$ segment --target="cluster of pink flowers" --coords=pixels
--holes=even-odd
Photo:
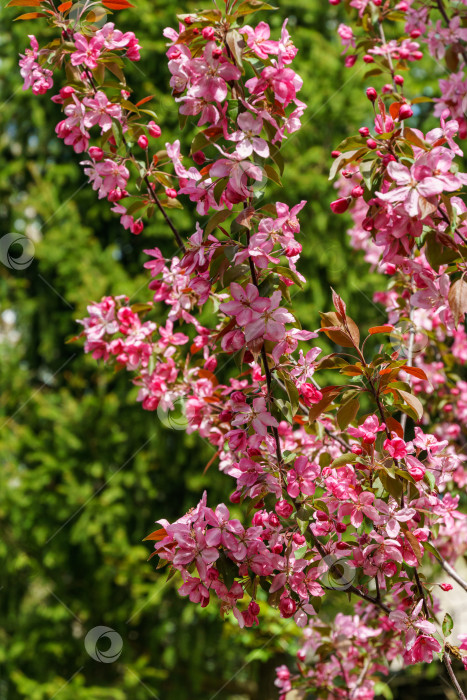
[[[467,176],[456,169],[455,157],[463,154],[456,139],[464,124],[442,109],[440,127],[425,133],[409,126],[414,110],[403,92],[402,70],[422,57],[419,39],[427,29],[429,50],[441,57],[445,45],[461,48],[465,31],[455,17],[445,30],[416,2],[383,3],[379,0],[351,0],[371,35],[363,44],[343,22],[337,30],[346,51],[364,47],[363,61],[381,66],[391,82],[365,93],[374,107],[374,127],[362,126],[348,150],[334,152],[333,174],[340,173],[340,197],[330,205],[335,214],[351,210],[354,218],[353,241],[395,284],[374,298],[386,306],[390,323],[371,328],[363,341],[341,298],[333,291],[334,311],[322,314],[321,329],[302,329],[291,307],[290,288],[306,282],[296,267],[301,253],[299,213],[306,203],[259,205],[269,179],[279,182],[280,148],[285,138],[298,129],[305,106],[297,97],[303,81],[291,66],[297,52],[284,22],[276,40],[266,22],[244,25],[234,10],[224,17],[219,9],[181,16],[178,30],[167,28],[169,81],[183,121],[194,115],[200,129],[192,145],[190,163],[182,154],[178,140],[152,156],[150,138],[160,138],[161,129],[125,88],[109,95],[92,72],[109,70],[105,52],[122,50],[131,61],[139,58],[137,37],[110,24],[85,34],[66,34],[76,49],[61,56],[75,79],[52,99],[63,108],[65,119],[57,125],[57,134],[78,153],[88,153],[84,171],[97,195],[110,201],[125,228],[138,235],[157,208],[163,212],[181,251],[167,259],[158,248],[146,249],[151,300],[131,307],[127,296],[107,297],[90,306],[82,322],[86,353],[130,372],[143,408],[167,416],[181,400],[186,419],[181,428],[200,435],[214,447],[219,469],[233,480],[230,501],[238,509],[249,503],[255,515],[242,524],[223,503],[210,509],[205,493],[198,505],[172,524],[163,519],[148,539],[155,541],[155,555],[179,576],[181,594],[204,607],[217,598],[223,612],[231,611],[241,627],[258,625],[265,593],[282,618],[293,618],[304,633],[297,675],[281,666],[276,683],[283,697],[293,688],[310,688],[330,698],[373,698],[373,674],[386,672],[388,661],[402,653],[406,665],[430,660],[449,649],[434,623],[439,607],[430,582],[418,576],[424,555],[449,567],[467,550],[467,517],[460,511],[458,490],[467,480],[459,444],[467,418],[467,385],[448,392],[449,373],[440,358],[439,347],[449,342],[454,359],[467,358],[467,333],[457,325],[465,313],[464,288],[467,209],[459,195]],[[165,211],[179,198],[195,201],[197,212],[211,218],[184,242]],[[339,614],[328,629],[317,618],[327,590],[344,591],[359,598],[354,616]],[[397,347],[371,352],[371,335],[391,332],[406,317],[412,325]],[[49,81],[47,73],[36,74],[39,51],[36,40],[21,66],[29,86]],[[408,36],[386,41],[381,22],[403,16]],[[320,357],[321,349],[308,344],[321,332],[347,352]],[[233,354],[240,370],[227,380],[219,359]],[[321,386],[316,379],[322,369],[341,373],[335,385]],[[430,340],[419,354],[414,353],[420,327]],[[163,324],[151,320],[155,308],[162,308]],[[228,108],[230,99],[238,102],[238,114]],[[143,150],[146,159],[136,160],[134,149]],[[357,53],[349,54],[345,64],[354,64]],[[437,246],[446,250],[437,265]],[[404,428],[410,418],[411,439]]]
[[[37,39],[34,35],[29,35],[31,48],[25,50],[25,54],[21,56],[19,63],[21,75],[24,81],[23,90],[31,88],[33,93],[37,95],[46,93],[49,89],[53,87],[53,72],[49,69],[42,67],[37,60],[39,56],[39,47]]]

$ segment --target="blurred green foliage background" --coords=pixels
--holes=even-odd
[[[125,232],[105,202],[99,202],[78,165],[80,158],[55,137],[54,127],[62,116],[49,97],[22,91],[16,55],[28,45],[27,33],[36,32],[41,43],[54,37],[42,21],[12,23],[19,11],[12,8],[1,11],[0,56],[0,234],[15,232],[27,235],[35,245],[34,261],[25,270],[13,270],[0,263],[0,458],[0,700],[77,700],[120,699],[264,700],[276,697],[273,683],[275,666],[294,659],[296,628],[279,620],[274,611],[265,612],[266,625],[241,632],[229,621],[221,621],[214,605],[204,611],[176,595],[177,578],[165,583],[165,572],[146,560],[152,549],[141,542],[158,518],[176,519],[197,502],[206,487],[210,504],[228,499],[232,483],[213,468],[203,475],[203,469],[213,450],[198,438],[164,428],[154,414],[143,412],[135,400],[137,391],[123,373],[112,375],[83,354],[81,345],[65,342],[80,330],[74,321],[84,315],[86,304],[106,294],[127,293],[133,302],[146,300],[147,275],[142,274],[143,248],[159,246],[169,255],[174,249],[170,232],[156,216],[140,238]],[[307,290],[293,301],[305,327],[318,327],[318,310],[329,308],[330,284],[346,299],[352,315],[364,326],[383,322],[385,314],[370,301],[379,280],[346,241],[347,218],[331,216],[329,206],[334,190],[328,179],[331,150],[363,124],[369,125],[370,109],[364,97],[364,69],[345,70],[335,31],[342,16],[324,0],[281,0],[279,12],[265,16],[277,36],[285,16],[299,50],[295,67],[305,80],[300,97],[309,105],[301,132],[291,137],[282,151],[287,163],[283,191],[271,186],[266,193],[267,201],[309,202],[302,214],[302,271],[308,279]],[[137,0],[135,9],[111,17],[122,28],[135,31],[143,47],[141,63],[128,65],[127,77],[138,98],[152,94],[165,140],[179,138],[177,109],[169,93],[163,27],[176,26],[175,13],[193,11],[198,4],[171,0]],[[122,655],[112,664],[93,660],[84,648],[85,633],[98,625],[113,628],[123,639]],[[399,674],[380,690],[388,697],[444,697],[439,682],[423,681],[426,672],[418,670],[401,684]],[[416,77],[431,95],[441,70],[428,60],[416,68]],[[173,215],[184,236],[195,232],[191,207]],[[339,597],[334,608],[346,606]]]

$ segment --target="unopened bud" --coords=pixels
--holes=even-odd
[[[143,231],[144,227],[144,225],[140,218],[139,220],[135,221],[131,227],[131,232],[136,235],[138,235]]]
[[[398,118],[401,121],[405,119],[409,118],[413,116],[413,111],[409,105],[407,104],[402,104],[399,111]]]
[[[337,214],[341,214],[345,212],[348,208],[351,200],[348,196],[347,198],[340,198],[330,203],[330,207],[333,213]]]
[[[360,185],[358,185],[352,189],[351,193],[352,197],[356,198],[361,197],[364,193],[364,188]]]
[[[198,151],[193,154],[193,159],[196,164],[201,165],[205,162],[206,158],[206,157],[203,151]]]
[[[154,121],[150,121],[148,124],[148,131],[151,137],[156,138],[160,137],[162,132],[160,126],[156,124],[155,123]]]
[[[205,40],[212,40],[214,37],[215,32],[213,27],[211,26],[207,26],[209,27],[204,27],[202,31],[202,35]]]
[[[104,156],[104,152],[101,148],[94,146],[93,146],[89,148],[88,152],[90,156],[94,161],[98,162],[102,160]]]

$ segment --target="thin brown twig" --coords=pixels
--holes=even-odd
[[[177,242],[181,250],[185,253],[186,249],[182,239],[178,231],[174,225],[170,218],[165,211],[160,201],[152,188],[147,175],[145,175],[143,179],[147,187],[147,191],[162,214],[166,222],[172,231]]]
[[[452,668],[451,658],[449,653],[445,648],[443,655],[443,662],[447,671],[450,680],[458,696],[459,700],[467,700],[466,696],[461,688]]]

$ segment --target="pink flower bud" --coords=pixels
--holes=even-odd
[[[366,91],[366,95],[368,99],[372,102],[375,102],[377,98],[377,92],[375,88],[373,87],[369,87]]]
[[[413,59],[418,61],[423,59],[423,53],[420,51],[413,51],[412,54]]]
[[[94,161],[98,162],[102,160],[104,156],[104,151],[100,148],[95,146],[91,146],[93,147],[90,147],[88,152],[90,156]]]
[[[341,0],[329,0],[329,4],[336,6],[340,4]]]
[[[269,516],[268,520],[271,527],[276,527],[280,526],[280,521],[276,514],[275,513],[271,513]]]
[[[117,202],[129,195],[128,194],[127,190],[123,190],[119,187],[116,187],[116,188],[110,191],[108,195],[108,200],[111,202]]]
[[[382,0],[373,0],[373,4],[378,7],[381,6],[382,2]]]
[[[338,533],[342,533],[346,531],[347,529],[347,525],[344,523],[338,522],[335,524],[336,530]]]
[[[354,443],[351,447],[351,451],[352,453],[357,455],[361,455],[363,451],[361,447],[359,445],[355,444]]]
[[[138,235],[143,231],[144,227],[144,225],[141,219],[136,220],[131,227],[131,232],[136,235]]]
[[[397,73],[394,77],[394,82],[398,85],[402,86],[404,83],[404,78],[402,75],[398,74]]]
[[[348,208],[351,200],[348,196],[347,198],[340,198],[330,203],[330,207],[333,213],[337,214],[341,214],[345,212]]]
[[[363,57],[363,61],[367,64],[370,64],[374,62],[374,58],[370,55],[369,54],[365,54]]]
[[[206,158],[206,157],[203,151],[198,151],[193,154],[193,159],[196,164],[201,165],[205,162]]]
[[[288,597],[283,597],[285,598],[281,598],[279,605],[279,609],[281,616],[285,618],[289,618],[293,616],[296,611],[296,604],[294,600]]]
[[[397,268],[396,268],[395,264],[391,263],[388,263],[386,264],[385,273],[389,275],[393,275],[396,271]]]
[[[395,9],[400,11],[402,12],[406,12],[409,8],[409,3],[404,0],[403,0],[397,4]]]
[[[413,111],[409,105],[407,104],[402,104],[399,111],[398,118],[401,121],[405,119],[409,118],[413,116]]]
[[[393,92],[393,87],[390,83],[383,85],[382,89],[381,90],[382,94],[389,94]]]
[[[306,539],[302,534],[298,533],[294,533],[293,538],[292,538],[295,544],[296,544],[299,546],[305,544]]]
[[[165,192],[167,196],[167,197],[175,199],[177,196],[177,191],[173,188],[166,188]]]
[[[69,98],[74,92],[75,94],[75,89],[71,86],[65,86],[59,90],[59,92],[60,96],[64,99]]]
[[[221,57],[222,56],[222,52],[221,48],[216,46],[212,50],[212,57],[216,59]]]
[[[373,139],[368,139],[366,143],[367,143],[368,148],[372,149],[372,150],[376,149],[378,145],[376,141]]]
[[[235,503],[240,503],[241,497],[241,491],[236,491],[232,493],[229,498],[230,502]]]
[[[333,150],[331,153],[331,157],[334,159],[339,157],[341,154],[341,152],[337,150]]]
[[[374,219],[371,217],[367,217],[363,220],[362,224],[362,228],[366,231],[372,231],[374,227]]]
[[[396,158],[391,154],[384,154],[382,157],[382,162],[385,167],[391,162],[395,162],[396,160]]]
[[[368,137],[370,134],[369,128],[367,127],[361,127],[359,130],[360,135],[363,137]]]
[[[248,606],[248,609],[251,614],[256,617],[259,613],[260,611],[260,607],[256,601],[251,601]]]
[[[415,29],[410,32],[410,36],[412,39],[416,39],[421,36],[421,31],[416,29]]]
[[[351,68],[356,63],[358,56],[356,55],[347,55],[345,59],[345,67],[347,68]]]
[[[137,142],[139,147],[143,149],[146,149],[148,146],[148,139],[146,135],[142,135],[138,138]]]
[[[358,185],[352,189],[351,193],[352,197],[356,198],[361,197],[364,193],[364,188],[360,185]]]
[[[449,591],[453,589],[453,587],[451,584],[447,583],[442,583],[441,585],[440,583],[440,588],[444,591]]]
[[[160,126],[155,123],[154,121],[150,121],[147,126],[148,126],[148,131],[151,137],[156,138],[160,137],[162,132]]]
[[[276,543],[272,548],[273,553],[278,555],[282,554],[283,549],[283,545],[279,543]]]
[[[202,35],[204,39],[209,41],[213,39],[214,37],[215,32],[213,27],[211,26],[206,26],[208,27],[204,27],[202,31]]]
[[[293,507],[287,500],[281,500],[276,503],[275,508],[277,514],[281,517],[285,518],[289,518],[293,511]]]

